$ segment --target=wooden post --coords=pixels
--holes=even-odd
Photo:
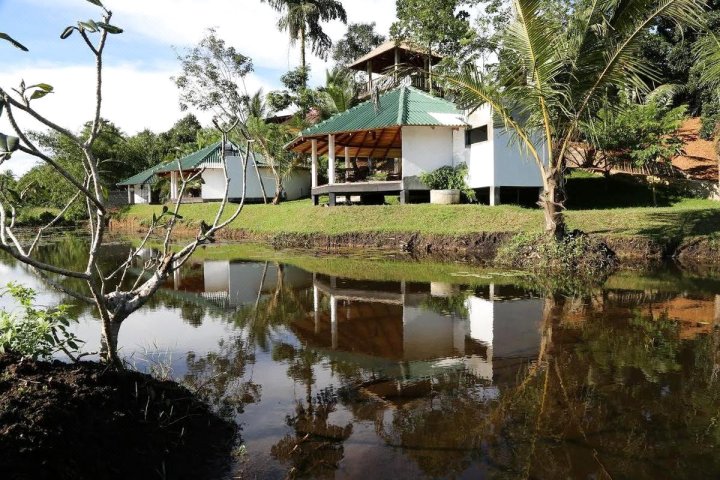
[[[372,95],[373,88],[372,75],[372,60],[368,60],[367,63],[368,86],[368,95]]]
[[[328,138],[329,149],[328,152],[329,161],[328,164],[328,184],[335,184],[335,161],[336,157],[335,144],[335,136],[331,133]]]
[[[317,188],[318,184],[318,150],[317,139],[313,139],[311,142],[312,151],[311,153],[312,157],[311,176],[312,178],[311,185],[313,189]]]
[[[351,167],[350,152],[349,154],[350,150],[347,146],[344,148],[345,162],[345,181],[347,182],[349,179],[349,172]]]
[[[394,80],[395,86],[397,86],[399,82],[399,48],[395,46],[394,53]]]

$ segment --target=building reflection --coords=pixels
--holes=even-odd
[[[316,274],[313,283],[313,315],[292,323],[292,327],[302,342],[330,352],[337,360],[347,359],[371,368],[380,368],[388,376],[405,379],[425,377],[447,370],[466,370],[479,378],[494,382],[506,373],[514,376],[514,366],[531,360],[536,357],[540,347],[540,330],[544,303],[542,299],[531,298],[512,287],[487,286],[464,292],[459,286],[439,283],[383,282],[353,280]]]

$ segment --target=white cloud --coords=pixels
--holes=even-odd
[[[289,47],[287,33],[278,31],[276,27],[279,14],[258,0],[105,0],[105,4],[114,12],[113,22],[125,28],[124,38],[147,39],[150,52],[143,52],[142,59],[147,66],[149,56],[164,59],[150,69],[136,64],[106,65],[103,115],[129,134],[148,128],[155,131],[167,130],[182,115],[178,106],[177,89],[169,78],[179,72],[179,65],[166,61],[171,46],[186,47],[196,44],[210,27],[216,27],[221,38],[244,54],[252,58],[257,70],[287,71],[299,63],[298,49]],[[57,64],[50,50],[40,59],[30,56],[28,65],[15,67],[12,72],[0,71],[0,85],[5,87],[17,84],[21,78],[29,82],[45,82],[54,85],[56,93],[36,102],[37,108],[56,122],[76,131],[93,116],[93,69],[91,64],[77,65]],[[343,0],[350,22],[376,22],[380,33],[386,33],[395,16],[395,0]],[[253,74],[247,80],[248,91],[254,91],[261,87],[268,91],[279,87],[279,78]],[[95,7],[76,0],[53,0],[54,5],[83,16]],[[313,70],[312,84],[324,82],[325,62],[311,54],[308,59]],[[30,160],[19,155],[0,167],[0,171],[9,166],[18,175],[30,167]],[[335,41],[344,34],[346,27],[339,22],[331,22],[324,28]],[[26,118],[19,118],[28,129],[39,129],[39,124]],[[0,131],[10,131],[5,118],[0,120]],[[42,8],[48,0],[25,0]],[[114,48],[123,48],[123,42],[115,40]]]
[[[276,26],[279,14],[260,0],[171,0],[106,0],[105,4],[114,12],[113,21],[124,28],[127,36],[142,36],[166,45],[182,47],[196,44],[210,27],[217,27],[219,36],[243,53],[251,57],[257,67],[286,71],[300,63],[298,49],[289,47],[287,33],[278,31]],[[395,2],[391,0],[344,0],[343,4],[348,14],[348,21],[353,23],[364,22],[376,22],[379,32],[387,33],[395,15]],[[326,32],[335,40],[339,39],[347,29],[341,22],[335,21],[325,25]],[[322,60],[314,57],[310,59],[316,70],[322,71],[326,65]],[[77,7],[77,0],[55,0],[60,5],[70,8]],[[31,0],[40,4],[48,0]]]
[[[157,132],[168,130],[184,113],[179,110],[177,90],[170,77],[177,73],[173,65],[153,71],[142,70],[132,65],[107,66],[104,71],[103,105],[102,115],[113,122],[129,135],[147,128]],[[19,68],[11,73],[0,71],[0,86],[17,86],[22,78],[28,84],[42,82],[51,84],[56,92],[33,102],[33,106],[42,114],[54,122],[73,131],[79,131],[84,123],[92,119],[94,112],[94,70],[92,66],[66,66],[48,65]],[[0,171],[9,168],[19,176],[35,164],[31,157],[19,154],[1,166]],[[21,112],[16,112],[18,122],[24,130],[45,130],[43,125]],[[255,74],[247,78],[247,87],[251,92],[261,87],[268,90],[268,85]],[[8,119],[4,115],[0,122],[0,131],[12,134]],[[203,123],[208,124],[208,118],[198,114]]]

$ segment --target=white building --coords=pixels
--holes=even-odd
[[[175,201],[179,197],[183,179],[202,171],[201,178],[187,186],[183,197],[183,201],[219,201],[224,198],[226,182],[222,162],[222,142],[218,142],[178,160],[159,165],[138,174],[118,184],[128,188],[128,202],[132,204],[152,203],[151,187],[161,176],[170,180],[170,200]],[[228,198],[234,201],[241,200],[243,193],[243,178],[246,182],[245,200],[250,201],[263,201],[263,188],[265,199],[275,198],[276,184],[272,170],[260,154],[251,155],[244,169],[245,152],[232,144],[226,144],[226,157],[227,174],[229,179]],[[296,168],[290,175],[283,179],[283,198],[288,201],[310,196],[310,171],[305,168]]]
[[[485,107],[469,114],[458,109],[453,103],[409,86],[400,86],[303,131],[287,148],[312,157],[312,195],[315,202],[320,195],[329,195],[331,206],[340,197],[359,196],[371,202],[387,195],[399,194],[402,203],[427,198],[428,187],[419,180],[419,174],[445,166],[457,166],[464,162],[469,168],[466,184],[490,205],[524,200],[528,203],[536,202],[542,182],[538,168],[530,155],[514,142],[508,131],[494,125],[491,108]],[[318,156],[328,156],[327,182],[321,185],[318,168]]]

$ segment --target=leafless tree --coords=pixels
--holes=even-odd
[[[0,114],[5,114],[14,132],[13,136],[0,134],[0,164],[9,158],[13,152],[22,152],[37,158],[53,168],[77,189],[54,219],[38,229],[30,240],[16,232],[16,209],[21,201],[0,197],[0,250],[27,265],[52,287],[78,300],[94,305],[102,322],[103,359],[117,368],[123,368],[117,350],[117,333],[122,322],[144,305],[172,273],[183,266],[199,246],[211,242],[215,234],[232,222],[240,215],[244,205],[247,164],[251,149],[249,142],[243,158],[243,188],[241,200],[229,213],[228,193],[230,182],[225,155],[225,147],[232,124],[217,122],[223,126],[222,164],[225,180],[225,193],[211,225],[202,224],[194,238],[178,248],[171,248],[171,240],[180,215],[182,197],[188,185],[202,175],[203,170],[187,175],[183,174],[178,160],[181,180],[178,200],[171,206],[165,206],[159,216],[154,215],[150,225],[138,246],[131,250],[127,258],[111,270],[101,267],[99,260],[106,235],[109,217],[108,208],[99,173],[99,161],[92,152],[101,127],[101,111],[103,103],[103,56],[109,35],[122,33],[122,29],[111,24],[112,14],[99,0],[86,0],[101,9],[101,20],[80,22],[65,29],[60,36],[63,41],[77,32],[95,59],[95,107],[91,130],[88,138],[82,138],[39,112],[34,103],[53,91],[53,87],[43,83],[28,86],[22,81],[19,88],[7,89],[0,86]],[[45,236],[51,233],[64,214],[74,202],[83,202],[86,208],[85,217],[90,235],[88,254],[84,270],[67,268],[63,266],[44,262],[38,254],[38,247]],[[76,160],[82,167],[83,174],[78,176],[72,173],[42,151],[28,136],[27,129],[20,120],[33,119],[52,131],[67,137],[81,150],[82,156]],[[138,252],[147,247],[149,241],[156,235],[162,235],[162,244],[159,255],[143,264],[142,272],[129,289],[125,280],[131,266],[137,264]],[[25,47],[5,33],[0,33],[0,38],[25,51]],[[76,289],[68,287],[65,279],[80,280],[87,288]],[[18,118],[18,112],[25,118]]]

